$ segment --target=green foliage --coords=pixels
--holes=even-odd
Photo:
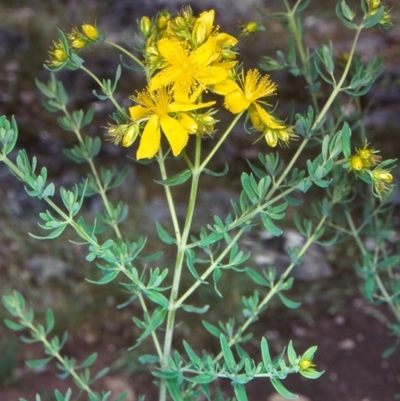
[[[106,285],[117,280],[127,299],[122,308],[134,302],[143,310],[141,317],[133,316],[132,320],[140,333],[133,348],[141,349],[144,341],[153,343],[155,355],[142,354],[138,361],[149,366],[159,388],[160,400],[195,400],[200,398],[224,400],[215,383],[220,380],[230,380],[236,400],[247,401],[246,385],[254,380],[268,379],[275,390],[287,399],[297,398],[282,384],[289,374],[299,374],[309,379],[317,379],[323,372],[316,371],[313,360],[317,347],[313,346],[299,356],[291,340],[278,356],[271,357],[268,340],[261,338],[259,358],[251,358],[245,348],[253,333],[248,329],[266,309],[272,298],[279,299],[286,308],[293,309],[301,307],[288,294],[294,283],[291,273],[313,243],[333,245],[349,236],[355,239],[362,258],[355,268],[363,279],[361,291],[370,303],[388,303],[397,323],[388,322],[387,326],[397,337],[400,330],[400,289],[396,279],[400,256],[388,246],[387,239],[393,231],[392,206],[390,199],[392,160],[381,161],[375,149],[369,148],[362,123],[345,117],[337,105],[343,95],[360,111],[359,97],[367,92],[382,72],[382,62],[374,57],[365,67],[354,53],[362,30],[382,24],[387,12],[384,6],[372,11],[361,1],[363,16],[358,15],[343,0],[337,5],[336,13],[345,26],[356,33],[344,67],[338,65],[332,42],[311,50],[304,45],[301,15],[310,1],[300,2],[279,15],[289,34],[287,52],[278,51],[277,60],[263,56],[260,67],[268,71],[283,69],[305,80],[311,104],[304,113],[298,112],[289,117],[295,127],[276,128],[278,121],[266,127],[263,135],[269,145],[274,146],[280,141],[286,144],[295,131],[300,143],[288,162],[277,152],[260,153],[257,161],[249,164],[249,171],[240,175],[241,191],[238,199],[232,201],[232,211],[225,216],[215,216],[196,232],[192,227],[202,172],[216,179],[229,173],[227,164],[222,172],[214,172],[207,167],[242,115],[240,111],[206,156],[201,148],[202,136],[212,133],[216,120],[209,114],[191,116],[183,112],[194,105],[184,104],[183,110],[163,112],[156,122],[164,131],[170,144],[176,129],[165,129],[170,114],[189,119],[189,126],[204,118],[202,131],[197,134],[193,158],[182,149],[181,157],[172,158],[160,148],[156,157],[161,177],[155,181],[164,189],[173,227],[156,222],[155,229],[161,243],[173,247],[176,257],[174,261],[161,261],[169,267],[147,267],[147,263],[157,261],[163,252],[149,253],[147,238],[139,236],[133,240],[122,235],[119,225],[128,218],[128,206],[121,200],[114,204],[109,199],[110,191],[122,185],[128,173],[128,166],[122,169],[98,167],[102,143],[101,137],[86,135],[85,128],[94,123],[94,109],[68,111],[68,92],[52,72],[47,83],[35,82],[43,97],[43,105],[50,112],[58,114],[57,121],[62,130],[74,133],[78,143],[62,152],[73,162],[86,165],[88,171],[72,189],[58,188],[61,202],[54,202],[55,185],[47,182],[47,168],[36,172],[37,160],[21,149],[15,157],[12,152],[17,142],[18,128],[15,119],[0,118],[0,159],[17,179],[23,182],[28,195],[43,200],[49,208],[40,214],[39,228],[49,232],[46,236],[30,235],[34,238],[48,240],[60,237],[68,226],[76,236],[71,241],[83,247],[87,260],[97,265],[99,275],[86,279],[91,284]],[[141,140],[149,133],[144,106],[140,105],[138,122],[121,107],[114,96],[122,73],[119,65],[113,79],[100,79],[83,65],[84,61],[77,53],[76,44],[84,46],[97,42],[113,46],[144,68],[147,79],[157,69],[164,68],[157,50],[144,48],[146,66],[129,51],[99,36],[86,37],[78,30],[69,36],[59,30],[59,41],[51,53],[52,61],[47,67],[51,72],[64,68],[86,72],[96,83],[101,93],[93,92],[100,101],[110,101],[115,108],[109,133],[115,143],[130,146],[143,128]],[[76,387],[92,401],[108,400],[111,392],[96,393],[91,386],[109,372],[108,366],[93,375],[91,369],[98,354],[89,355],[82,363],[61,354],[68,335],[51,336],[56,321],[51,310],[46,311],[45,324],[37,323],[33,310],[18,291],[1,298],[11,318],[3,321],[11,331],[29,333],[20,337],[24,343],[42,343],[45,357],[25,362],[29,367],[39,368],[55,360],[62,379],[72,376]],[[305,239],[303,245],[286,249],[290,260],[283,273],[278,274],[274,266],[268,266],[263,270],[251,266],[250,253],[242,250],[241,238],[255,227],[261,227],[276,238],[284,234],[287,215],[293,215],[293,223]],[[223,275],[241,274],[251,285],[252,293],[241,296],[243,317],[208,322],[213,305],[193,305],[192,295],[205,286],[212,286],[217,297],[225,296],[220,284]],[[171,352],[177,317],[184,321],[187,313],[201,314],[204,333],[219,340],[218,355],[195,351],[186,339]],[[183,223],[179,217],[172,188],[190,182],[186,213]],[[85,198],[99,195],[104,209],[88,223],[83,214]],[[323,195],[303,209],[296,211],[302,204],[302,195],[316,189]],[[194,32],[178,31],[189,43],[201,39],[201,34]],[[363,221],[357,226],[351,210],[357,207],[364,208]],[[373,237],[377,248],[371,253],[363,243],[366,236]],[[57,401],[74,399],[71,389],[64,394],[54,392]],[[170,176],[170,163],[184,163],[184,168]],[[298,162],[306,147],[312,150],[305,165]],[[190,280],[184,290],[180,284],[185,267]],[[150,24],[154,36],[158,30],[156,22],[144,20],[142,26]],[[368,195],[358,184],[363,181],[374,189]],[[251,100],[252,111],[257,110],[258,103]],[[398,343],[384,354],[396,352]],[[353,141],[355,146],[366,145],[352,153]],[[276,143],[266,137],[272,133]],[[257,119],[252,114],[246,121]],[[160,97],[161,90],[152,94]]]

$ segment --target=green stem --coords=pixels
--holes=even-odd
[[[375,266],[377,265],[378,261],[378,255],[379,249],[376,249],[374,259],[371,263],[372,273],[374,274],[374,278],[383,296],[385,301],[389,306],[397,320],[400,322],[400,312],[387,291],[385,286]],[[368,251],[366,250],[365,246],[360,237],[359,232],[360,230],[356,228],[352,217],[349,211],[345,211],[345,215],[351,231],[351,236],[354,238],[361,253],[362,257],[368,255]]]
[[[199,167],[203,171],[207,165],[218,150],[224,142],[227,137],[230,133],[243,113],[244,112],[237,114],[229,126],[221,137],[218,141],[214,148],[212,149],[208,155],[204,160]]]
[[[90,167],[92,173],[95,179],[97,188],[98,190],[105,208],[108,216],[109,216],[111,220],[111,209],[110,204],[106,195],[106,191],[101,181],[92,157],[89,157],[86,159]],[[84,144],[83,138],[78,128],[74,128],[74,132],[80,144],[83,146]],[[112,226],[118,238],[121,240],[122,236],[118,226],[116,222],[112,222]],[[70,117],[69,113],[65,106],[63,106],[63,111],[66,116]]]
[[[192,171],[192,181],[184,227],[181,236],[177,237],[177,253],[172,286],[170,294],[169,305],[164,342],[163,357],[161,364],[162,368],[168,366],[167,358],[170,355],[174,331],[176,313],[179,306],[177,304],[178,295],[180,286],[185,252],[193,218],[200,176],[203,170],[200,165],[201,153],[201,137],[196,135],[196,142],[195,159]],[[161,380],[160,388],[159,401],[166,401],[166,384],[165,379]]]
[[[30,322],[25,320],[24,316],[24,312],[20,310],[20,316],[25,326],[30,329],[33,334],[34,332],[34,337],[38,339],[44,346],[44,348],[50,352],[52,356],[56,358],[60,363],[68,372],[72,376],[74,380],[77,384],[79,388],[83,390],[92,397],[97,400],[98,398],[96,394],[92,390],[85,382],[83,382],[79,375],[75,371],[74,369],[69,366],[59,352],[54,349],[52,344],[48,341],[45,335],[41,332]]]
[[[178,244],[181,239],[181,233],[177,216],[175,206],[170,187],[164,184],[164,188],[169,209],[174,229],[176,239]],[[157,159],[159,166],[161,174],[162,180],[166,180],[168,177],[166,169],[165,162],[166,158],[163,153],[160,146]]]
[[[264,308],[276,293],[278,293],[281,287],[282,283],[287,277],[296,265],[295,263],[291,263],[286,269],[278,283],[272,286],[270,290],[260,303],[257,308],[257,309],[253,315],[249,317],[232,338],[230,339],[229,344],[231,346],[237,342],[243,334],[246,329],[250,326],[256,316],[261,313]],[[320,220],[313,234],[308,238],[300,250],[298,254],[299,260],[303,256],[312,243],[315,241],[315,237],[318,232],[323,226],[327,217],[323,216]],[[215,361],[217,361],[223,357],[222,351],[215,357]]]
[[[346,66],[338,83],[334,88],[322,109],[315,120],[311,128],[311,131],[315,129],[321,122],[325,117],[329,110],[333,102],[336,98],[339,93],[342,89],[345,80],[348,74],[355,51],[359,36],[363,27],[358,27],[355,36]],[[309,140],[305,138],[295,154],[291,159],[289,164],[269,192],[266,199],[268,199],[274,194],[286,177],[292,170],[292,168],[296,162]]]
[[[287,1],[288,0],[283,0],[287,11],[287,16],[290,28],[291,28],[292,34],[295,40],[297,49],[300,57],[303,69],[303,73],[306,80],[309,85],[311,85],[314,83],[310,72],[310,68],[309,59],[304,48],[299,28],[296,19],[296,15],[297,9],[300,4],[303,0],[298,0],[292,10]],[[313,105],[315,111],[318,112],[318,104],[315,92],[310,92],[311,97]]]
[[[103,84],[95,74],[94,74],[88,69],[82,65],[80,68],[84,71],[95,80],[95,81],[99,86],[105,95],[109,98],[116,108],[122,115],[123,115],[127,114],[125,112],[118,103],[114,97],[112,93],[108,93],[107,89],[105,88]]]
[[[137,63],[140,67],[144,68],[144,64],[136,57],[131,53],[124,48],[117,44],[106,40],[106,41],[103,42],[107,44],[116,48],[125,54]]]

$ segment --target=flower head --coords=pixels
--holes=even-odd
[[[366,142],[363,148],[356,148],[356,154],[349,157],[348,162],[349,166],[349,170],[357,171],[361,171],[365,169],[368,169],[380,163],[382,158],[376,154],[380,152],[372,148],[368,148],[369,144]]]
[[[263,31],[264,27],[256,21],[250,21],[239,24],[239,27],[240,31],[239,35],[245,37],[252,35],[259,31]]]
[[[259,103],[266,103],[259,100],[261,99],[275,94],[276,86],[269,78],[269,76],[264,76],[262,77],[258,70],[254,69],[247,72],[245,77],[243,70],[239,77],[239,84],[230,79],[222,82],[214,86],[214,92],[225,96],[224,103],[225,108],[234,114],[237,114],[247,109],[252,105],[258,110]]]
[[[175,101],[186,103],[197,99],[200,94],[211,86],[227,79],[231,70],[237,62],[226,62],[214,63],[219,56],[216,43],[214,37],[210,36],[206,42],[193,51],[188,50],[184,43],[179,42],[166,38],[159,40],[157,44],[158,51],[166,61],[167,66],[151,78],[149,87],[150,91],[155,91],[163,87],[170,85]]]
[[[379,198],[388,193],[392,190],[393,186],[391,184],[393,180],[393,176],[390,172],[390,170],[379,167],[369,173],[372,179],[373,189],[374,194]]]
[[[53,41],[53,47],[49,52],[49,60],[46,61],[46,63],[49,67],[58,69],[61,68],[67,63],[68,59],[68,55],[61,41],[57,42]]]
[[[161,130],[164,134],[171,147],[173,155],[176,156],[180,154],[187,143],[189,135],[197,132],[198,128],[196,120],[188,112],[213,105],[216,102],[211,102],[194,104],[190,103],[181,103],[174,101],[169,87],[163,87],[156,91],[144,91],[131,98],[138,104],[129,108],[132,121],[138,123],[145,123],[137,153],[137,159],[150,158],[154,157],[161,145]]]
[[[83,34],[88,40],[92,42],[96,41],[99,37],[99,33],[97,29],[94,25],[89,24],[85,24],[81,26],[81,29]]]

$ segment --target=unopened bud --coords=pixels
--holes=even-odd
[[[98,39],[99,35],[97,28],[95,26],[88,24],[83,24],[81,28],[83,33],[87,39],[88,38],[91,41],[95,41]]]
[[[151,29],[151,22],[149,18],[150,17],[145,16],[143,17],[142,17],[140,21],[139,26],[140,31],[144,37],[148,37],[150,35]]]

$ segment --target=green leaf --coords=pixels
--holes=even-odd
[[[162,185],[169,186],[173,186],[180,185],[187,181],[191,176],[192,174],[191,170],[187,169],[186,169],[174,176],[163,180],[155,180],[157,183]]]
[[[138,345],[159,326],[162,324],[165,318],[167,313],[167,309],[162,307],[157,307],[153,313],[148,324],[146,328],[137,341]]]
[[[190,345],[184,340],[183,343],[185,350],[190,359],[190,360],[195,368],[199,368],[201,366],[202,362],[200,357],[198,357]]]
[[[314,370],[306,370],[299,373],[304,377],[305,377],[309,379],[317,379],[323,375],[324,373],[324,371],[319,372]]]
[[[290,399],[296,399],[299,397],[298,396],[292,393],[284,387],[282,383],[278,379],[272,378],[270,380],[273,386],[278,393],[285,398]]]
[[[291,365],[295,365],[295,364],[297,357],[295,350],[294,350],[292,341],[291,339],[288,345],[287,352],[288,359]]]
[[[207,384],[213,382],[215,379],[216,378],[212,375],[205,373],[192,377],[185,377],[185,381],[186,380],[190,382],[201,384]]]
[[[203,320],[202,323],[206,330],[212,335],[218,338],[221,336],[222,332],[220,329],[215,326],[211,324],[206,321]]]
[[[94,284],[103,285],[108,283],[114,280],[118,275],[120,271],[118,270],[112,270],[112,271],[104,275],[101,279],[97,281],[88,279],[85,280],[88,282]]]
[[[272,360],[270,356],[268,344],[266,339],[263,337],[261,341],[261,350],[262,360],[265,367],[266,369],[268,365],[272,364]]]
[[[209,305],[206,305],[202,307],[196,307],[192,305],[190,305],[182,304],[182,308],[187,312],[190,313],[194,313],[201,314],[206,313],[209,309]]]
[[[25,364],[29,367],[34,368],[38,368],[43,366],[53,359],[53,356],[47,358],[35,360],[25,361]]]
[[[237,401],[248,401],[247,395],[246,393],[245,386],[242,384],[235,384],[234,386],[234,390]]]
[[[89,367],[96,361],[98,355],[95,351],[95,353],[93,353],[84,360],[79,366],[80,368],[84,368]]]
[[[271,234],[275,236],[279,236],[282,235],[283,231],[276,226],[273,222],[271,218],[264,212],[260,215],[263,224],[267,231],[271,233]]]
[[[158,235],[162,242],[163,242],[169,245],[176,243],[176,239],[171,236],[166,232],[158,221],[156,221],[156,227]]]
[[[8,319],[4,319],[4,324],[10,329],[14,331],[18,331],[23,329],[26,327],[23,325],[21,325],[14,322]]]
[[[155,303],[163,307],[168,308],[169,306],[169,300],[162,294],[158,291],[154,290],[149,289],[151,290],[146,291],[145,293],[148,298]]]
[[[176,381],[176,379],[167,379],[166,382],[169,393],[173,400],[174,401],[184,401],[183,397],[178,384]]]
[[[381,19],[385,11],[385,7],[383,6],[381,6],[377,12],[375,14],[368,18],[364,20],[361,24],[364,28],[369,28],[373,27],[377,25]]]
[[[260,274],[254,270],[247,267],[245,271],[249,277],[256,283],[262,286],[269,286],[269,282]]]
[[[55,322],[54,319],[54,314],[51,309],[47,309],[46,314],[46,334],[48,334],[53,330]]]
[[[232,351],[226,338],[222,333],[220,336],[220,340],[221,348],[225,363],[229,371],[233,372],[235,371],[236,363]]]
[[[53,239],[59,237],[65,229],[67,225],[68,224],[64,223],[63,224],[53,231],[53,232],[46,236],[38,236],[31,233],[28,233],[29,236],[36,239],[40,240]]]
[[[349,126],[347,122],[346,121],[343,125],[342,132],[342,144],[343,154],[346,159],[350,157],[351,155],[351,144],[350,146],[351,131]]]
[[[301,304],[300,302],[296,302],[289,299],[282,294],[280,293],[278,293],[279,298],[280,298],[284,305],[290,309],[297,309]]]
[[[214,177],[221,177],[225,175],[229,172],[229,166],[225,161],[225,166],[223,171],[219,173],[215,172],[212,171],[206,168],[204,169],[204,173],[205,173]]]

